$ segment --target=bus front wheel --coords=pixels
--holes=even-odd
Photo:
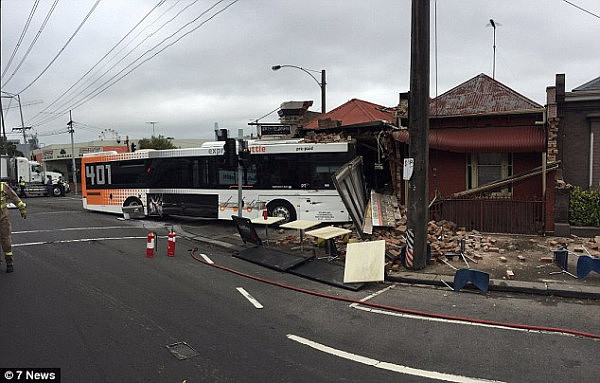
[[[296,220],[296,213],[294,207],[288,202],[284,200],[273,200],[267,205],[267,209],[269,216],[276,216],[285,218],[281,223],[285,223],[290,222]]]
[[[62,191],[58,185],[53,185],[52,190],[52,195],[55,197],[59,197],[63,195]]]

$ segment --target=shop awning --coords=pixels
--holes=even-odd
[[[546,151],[546,141],[544,127],[529,126],[531,127],[505,127],[469,128],[430,129],[429,134],[429,143],[430,149],[435,149],[454,152],[492,152],[496,153],[505,152],[515,153],[518,152],[542,152]],[[392,133],[394,139],[400,142],[408,143],[409,139],[409,135],[408,130],[399,130]]]

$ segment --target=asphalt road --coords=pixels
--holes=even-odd
[[[15,274],[0,272],[0,367],[13,369],[35,367],[60,367],[62,382],[430,382],[435,381],[600,382],[600,340],[557,333],[527,331],[407,315],[334,300],[325,296],[364,299],[383,305],[447,315],[574,330],[600,335],[600,302],[523,295],[458,293],[436,288],[372,283],[356,293],[264,268],[232,257],[222,249],[178,239],[176,257],[166,257],[166,221],[140,220],[119,221],[116,216],[83,211],[79,200],[68,198],[29,198],[27,221],[12,210]],[[253,276],[315,291],[324,296],[309,295],[257,281],[201,263],[188,256],[194,245],[213,262]],[[153,259],[145,256],[147,233],[152,230],[159,232],[158,253]],[[179,349],[181,361],[166,346],[183,342]]]

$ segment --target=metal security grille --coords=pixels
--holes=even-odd
[[[431,207],[429,213],[431,219],[438,221],[443,219],[451,221],[468,230],[477,230],[485,232],[524,234],[540,234],[544,232],[545,216],[545,201],[523,201],[508,199],[495,199],[479,198],[477,199],[450,199],[437,201]]]

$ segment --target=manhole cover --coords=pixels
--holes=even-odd
[[[177,359],[182,360],[190,358],[200,354],[185,342],[177,342],[166,346],[167,348]]]

